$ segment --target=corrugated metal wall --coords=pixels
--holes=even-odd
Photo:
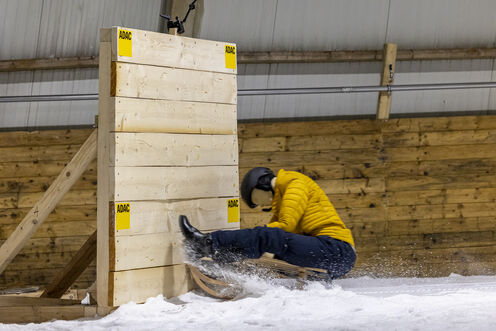
[[[404,48],[494,47],[496,39],[496,0],[311,0],[205,0],[199,33],[198,38],[237,42],[239,51],[301,50],[354,50],[381,49],[384,42],[393,42]],[[87,55],[97,55],[98,27],[116,25],[127,26],[150,30],[158,29],[161,0],[76,0],[72,1],[54,0],[0,0],[0,34],[7,37],[0,39],[0,59]],[[344,63],[340,64],[289,64],[239,65],[239,88],[260,88],[361,85],[376,85],[379,81],[380,63]],[[377,97],[375,93],[346,95],[239,97],[239,119],[261,119],[375,114]],[[494,110],[496,105],[494,89],[412,92],[397,92],[393,94],[392,114],[428,112],[480,111],[485,112]],[[56,103],[18,104],[0,104],[0,127],[30,127],[50,125],[90,125],[97,111],[95,102],[60,102]],[[89,69],[38,73],[0,73],[0,94],[9,95],[48,93],[97,93],[97,71]],[[428,61],[400,62],[397,66],[395,84],[480,81],[494,80],[494,60],[474,60],[470,61]]]
[[[91,56],[98,55],[99,30],[101,27],[124,26],[148,30],[157,31],[159,26],[159,15],[162,0],[0,0],[0,60],[78,56]],[[25,72],[0,73],[0,95],[72,94],[89,93],[98,93],[98,69],[75,69]],[[82,102],[48,102],[0,104],[0,127],[17,127],[21,128],[47,126],[92,125],[97,111],[97,101],[86,101]]]

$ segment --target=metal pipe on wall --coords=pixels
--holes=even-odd
[[[389,85],[391,86],[354,86],[332,87],[298,88],[253,89],[244,89],[238,90],[238,96],[252,96],[275,95],[296,95],[319,94],[354,93],[387,92],[395,92],[431,90],[466,89],[489,88],[496,88],[496,82],[466,82],[464,83],[425,84]],[[0,103],[29,102],[60,101],[79,101],[98,100],[98,94],[65,94],[61,95],[44,95],[22,96],[0,96]]]

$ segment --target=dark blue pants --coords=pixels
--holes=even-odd
[[[351,245],[343,241],[332,238],[328,236],[319,236],[315,237],[295,234],[287,232],[278,228],[260,227],[256,227],[252,229],[232,230],[223,230],[212,232],[213,250],[219,254],[214,254],[214,260],[216,256],[233,260],[237,258],[259,258],[262,254],[266,252],[275,254],[275,257],[292,264],[304,267],[308,267],[319,268],[327,270],[330,278],[333,279],[343,276],[351,270],[355,264],[356,256],[355,252]]]

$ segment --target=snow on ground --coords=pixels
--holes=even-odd
[[[302,290],[292,290],[285,286],[256,278],[244,279],[245,293],[234,301],[222,301],[207,297],[198,292],[191,292],[176,298],[167,300],[160,296],[150,299],[144,304],[138,305],[131,303],[122,306],[111,314],[101,319],[70,321],[56,321],[39,324],[19,325],[0,325],[0,330],[148,330],[156,329],[167,330],[451,330],[496,330],[496,276],[476,276],[466,277],[454,275],[446,278],[402,278],[376,279],[365,277],[335,281],[331,287],[312,281]]]

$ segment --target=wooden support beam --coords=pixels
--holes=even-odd
[[[341,51],[310,51],[292,52],[288,51],[262,52],[239,52],[237,58],[238,64],[286,63],[318,63],[341,62],[370,62],[383,60],[383,50],[354,50],[348,51],[345,50]],[[397,61],[445,60],[496,59],[496,48],[454,48],[452,49],[403,49],[397,51]]]
[[[95,130],[88,138],[66,167],[62,171],[41,198],[27,214],[14,231],[0,248],[0,274],[4,271],[7,266],[14,258],[24,245],[32,236],[43,222],[53,210],[58,203],[82,174],[96,156],[97,142],[97,131]]]
[[[39,59],[26,59],[12,60],[0,61],[0,72],[8,72],[32,70],[46,70],[65,69],[88,68],[98,68],[98,56],[91,56],[89,57],[63,57]]]
[[[98,129],[100,133],[98,136],[97,176],[98,174],[97,197],[97,260],[96,293],[98,306],[108,306],[109,259],[109,206],[108,199],[111,182],[110,177],[109,148],[111,108],[110,92],[111,60],[111,29],[100,29],[100,36],[99,89],[99,106]]]
[[[63,270],[46,289],[41,296],[45,298],[60,298],[85,270],[96,257],[96,249],[97,231],[95,231],[88,239],[81,248],[74,256],[69,263]]]
[[[286,51],[264,52],[238,52],[237,59],[237,64],[293,63],[322,63],[345,62],[367,62],[382,61],[383,57],[383,50],[344,50],[342,51],[306,51],[298,52]],[[451,60],[496,59],[496,48],[454,48],[452,49],[403,49],[397,51],[397,61]],[[42,59],[32,59],[6,60],[0,61],[0,72],[9,72],[27,70],[46,70],[61,69],[94,68],[98,68],[98,56],[93,57],[77,57]]]
[[[27,305],[21,306],[0,307],[0,323],[39,323],[49,321],[54,319],[61,320],[71,320],[81,318],[95,318],[95,316],[104,316],[110,313],[114,308],[101,307],[85,305],[73,305],[63,306],[59,305],[43,306],[34,306]]]
[[[383,58],[383,70],[381,76],[381,86],[389,86],[393,84],[394,78],[395,67],[397,52],[397,44],[388,43],[384,45]],[[390,110],[391,104],[391,92],[390,91],[386,92],[379,92],[377,112],[377,120],[385,120],[389,119]]]
[[[62,305],[60,306],[76,305],[80,305],[80,300],[74,300],[54,298],[31,297],[19,296],[0,296],[0,307],[26,306],[55,306]]]

